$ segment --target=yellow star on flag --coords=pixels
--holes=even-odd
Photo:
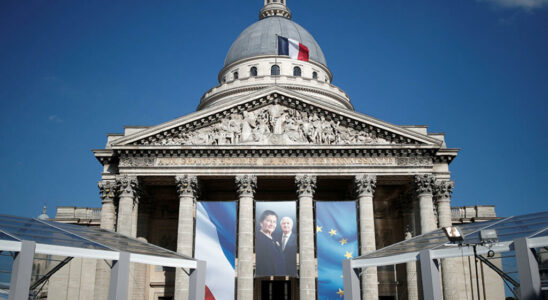
[[[350,252],[346,251],[346,254],[344,256],[348,259],[352,258],[353,256],[352,257],[352,252]]]
[[[336,293],[338,294],[340,298],[342,298],[344,294],[344,291],[339,288],[339,291]]]
[[[337,234],[336,230],[332,229],[329,231],[330,236],[336,235]]]
[[[347,240],[343,238],[338,242],[342,245],[343,245],[347,243]]]
[[[322,226],[317,226],[316,228],[316,232],[322,232]]]

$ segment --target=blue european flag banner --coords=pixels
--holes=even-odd
[[[316,201],[316,237],[318,268],[318,300],[342,299],[344,297],[343,280],[342,261],[348,259],[356,257],[358,253],[358,239],[357,226],[356,201],[341,201],[333,202]]]

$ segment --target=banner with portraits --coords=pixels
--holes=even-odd
[[[297,276],[296,263],[297,246],[296,205],[296,201],[257,201],[255,207],[255,222],[256,228],[255,233],[256,277],[267,276]]]

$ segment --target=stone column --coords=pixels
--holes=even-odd
[[[435,183],[435,189],[434,189],[437,206],[439,226],[440,228],[444,227],[448,227],[452,225],[450,201],[451,196],[454,185],[454,181],[444,180],[437,180]]]
[[[177,238],[177,252],[190,257],[193,257],[193,243],[195,207],[195,204],[198,191],[198,180],[196,176],[186,175],[176,176],[175,178],[177,189],[179,196],[179,212]],[[188,299],[189,295],[189,270],[184,270],[180,268],[176,268],[176,273],[174,299],[179,300]]]
[[[134,283],[132,293],[132,299],[137,300],[141,300],[148,299],[147,294],[147,276],[148,264],[136,263],[132,265],[134,265]],[[136,216],[138,221],[135,227],[137,239],[143,242],[147,243],[149,214],[149,209],[148,204],[144,201],[142,193],[140,196],[139,194],[138,213],[138,217]]]
[[[313,196],[316,186],[316,176],[304,175],[297,175],[295,178],[299,203],[299,247],[300,269],[299,273],[300,281],[300,300],[316,300],[316,272],[314,250],[314,241]]]
[[[433,201],[433,191],[434,183],[435,179],[433,175],[429,174],[424,174],[422,175],[416,175],[415,178],[416,191],[418,196],[419,204],[419,209],[421,230],[421,234],[423,234],[434,230],[437,228],[435,220]]]
[[[134,225],[137,221],[134,216],[134,212],[136,208],[138,183],[137,177],[133,176],[122,175],[117,177],[116,181],[119,197],[119,202],[117,224],[117,232],[131,237],[135,237]],[[133,288],[134,284],[133,280],[129,280],[129,291],[130,299],[133,299]],[[130,266],[130,278],[134,278],[134,265],[133,262]]]
[[[465,299],[467,295],[464,288],[466,283],[462,275],[463,273],[463,266],[461,260],[458,258],[450,258],[446,259],[442,259],[442,265],[441,265],[444,300],[454,300]],[[437,206],[439,225],[440,228],[444,227],[448,227],[452,225],[450,201],[451,196],[454,185],[453,181],[445,180],[437,180],[435,183],[434,193]]]
[[[116,185],[114,181],[103,180],[97,183],[100,191],[100,196],[102,200],[101,219],[100,228],[112,231],[115,231],[116,219],[116,211],[114,201],[116,190]],[[97,260],[96,272],[95,277],[94,300],[100,300],[107,299],[108,295],[110,279],[110,270],[109,263],[104,260]]]
[[[407,299],[410,300],[418,300],[419,298],[419,294],[417,278],[418,274],[417,273],[417,262],[413,261],[414,262],[408,262],[406,263],[407,283],[407,292],[408,296]],[[411,239],[412,238],[412,234],[410,231],[406,231],[405,236],[405,240]]]
[[[238,275],[237,282],[237,300],[253,300],[253,241],[254,226],[253,221],[253,202],[257,184],[257,177],[252,175],[236,176],[235,181],[239,197],[238,235],[238,260],[237,271]]]
[[[125,175],[117,177],[116,182],[118,188],[119,198],[119,203],[117,223],[117,232],[128,236],[132,235],[134,207],[136,199],[137,187],[137,178],[134,176],[129,176]]]
[[[376,175],[359,175],[354,178],[359,205],[360,235],[360,255],[364,255],[376,250],[375,227],[373,197],[376,185]],[[362,299],[367,300],[378,300],[378,288],[377,267],[368,267],[362,275]]]

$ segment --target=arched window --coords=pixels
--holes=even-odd
[[[239,78],[239,75],[237,71],[233,73],[233,77],[235,81],[236,80]]]
[[[301,68],[296,66],[296,67],[293,68],[293,76],[301,76]]]
[[[280,67],[277,65],[273,65],[271,68],[271,75],[280,75]]]
[[[257,76],[257,68],[255,67],[251,67],[250,70],[250,76],[253,77]]]
[[[223,76],[222,78],[222,82],[225,83],[226,81],[226,76]]]
[[[312,74],[312,78],[315,79],[319,78],[318,77],[318,74],[315,70]]]

